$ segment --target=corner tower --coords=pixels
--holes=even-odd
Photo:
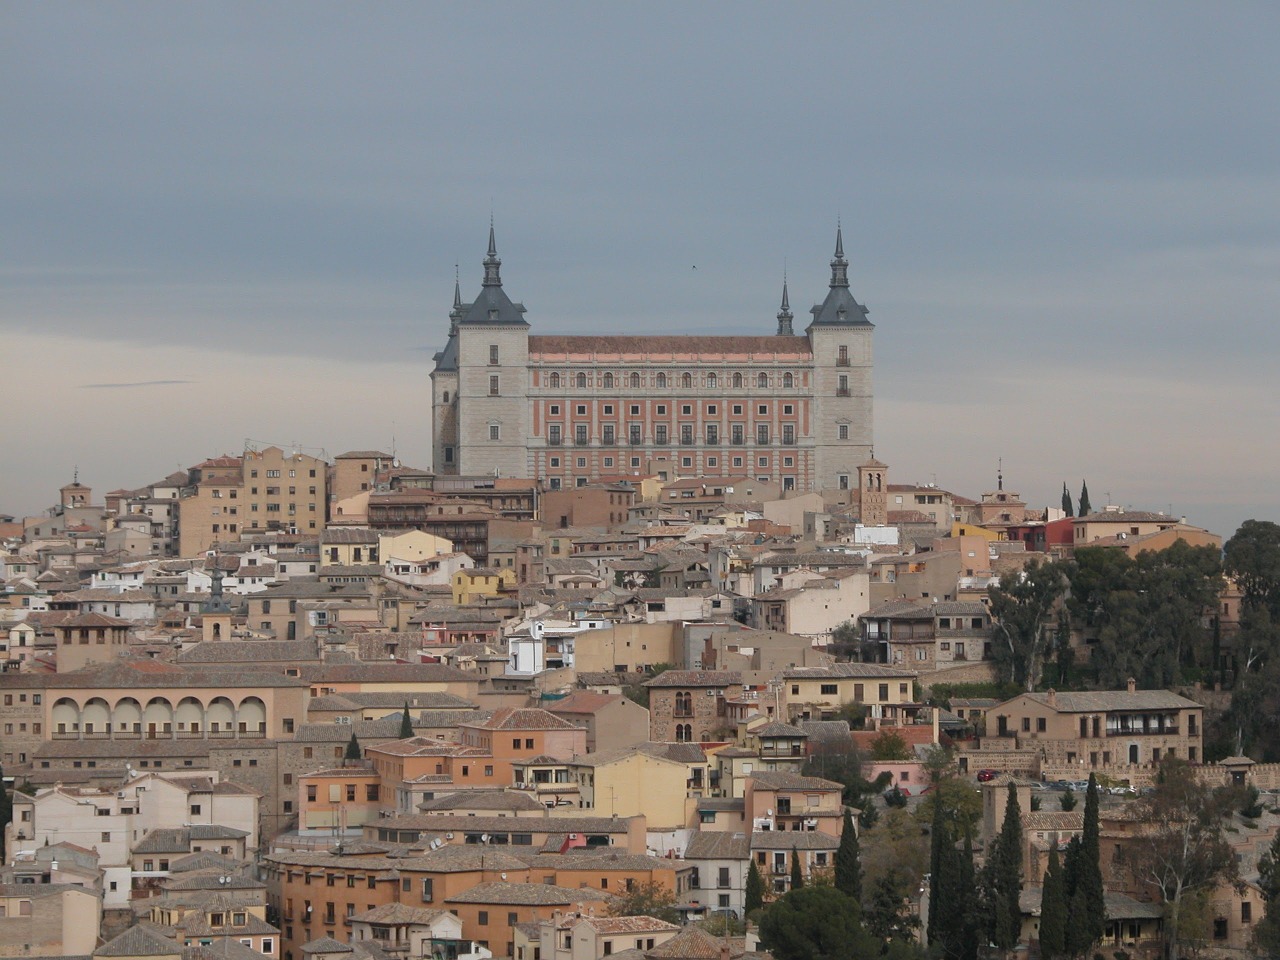
[[[503,289],[493,227],[491,223],[481,291],[474,302],[460,310],[455,333],[441,358],[445,360],[451,346],[456,349],[456,472],[466,475],[490,475],[506,477],[524,477],[529,475],[527,444],[531,431],[531,414],[528,400],[529,378],[528,323],[524,320],[525,306],[510,299]]]
[[[458,326],[466,307],[461,300],[460,283],[455,265],[455,288],[453,306],[449,314],[449,333],[445,348],[434,355],[435,366],[430,375],[432,382],[432,444],[433,450],[432,469],[435,474],[456,474],[458,470],[458,411],[457,404],[458,382]]]
[[[815,459],[815,480],[819,489],[850,489],[859,482],[858,467],[870,459],[873,444],[872,341],[873,326],[867,318],[868,309],[856,301],[849,290],[848,265],[843,249],[842,229],[838,226],[828,294],[822,303],[814,306],[811,311],[813,318],[806,331],[813,355],[813,388]]]

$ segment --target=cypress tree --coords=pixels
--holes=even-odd
[[[952,955],[958,960],[977,960],[981,943],[982,917],[980,913],[979,900],[974,894],[976,883],[973,854],[972,835],[970,830],[966,829],[963,851],[958,866],[957,890],[961,892],[959,898],[962,904],[961,911],[961,927],[957,947]]]
[[[836,888],[857,901],[861,902],[862,890],[862,872],[860,862],[860,848],[859,839],[849,810],[846,806],[844,815],[839,845],[835,854],[835,873],[834,880]]]
[[[1087,909],[1083,915],[1073,915],[1073,922],[1082,925],[1090,938],[1089,943],[1099,940],[1105,930],[1106,918],[1103,882],[1100,867],[1099,796],[1096,778],[1091,772],[1085,800],[1085,808],[1078,867],[1077,890],[1073,891],[1073,897],[1082,888]]]
[[[1055,844],[1050,848],[1048,864],[1043,883],[1039,937],[1042,960],[1054,960],[1064,955],[1066,943],[1067,907],[1063,874]]]
[[[990,857],[984,869],[989,900],[992,943],[1002,950],[1012,949],[1018,941],[1021,927],[1021,912],[1020,908],[1022,840],[1021,814],[1015,786],[1011,782],[1008,787],[1008,797],[1001,830],[993,843]]]
[[[5,785],[3,777],[3,768],[0,766],[0,864],[6,863],[5,856],[5,830],[12,819],[12,799]]]
[[[344,761],[358,761],[362,759],[362,751],[354,730],[347,744],[344,755]]]
[[[1062,510],[1067,517],[1073,517],[1073,502],[1065,482],[1064,481],[1062,493]]]
[[[744,912],[748,917],[755,911],[761,909],[763,903],[764,883],[754,858],[750,863],[744,889]]]
[[[407,739],[414,737],[414,732],[408,703],[406,701],[404,707],[399,734],[400,739]]]
[[[791,852],[790,885],[790,890],[798,890],[804,886],[802,871],[797,848],[793,846]]]
[[[938,941],[946,938],[940,923],[942,898],[951,895],[955,892],[945,889],[942,876],[945,850],[951,839],[944,816],[941,793],[935,789],[933,814],[931,830],[929,907],[926,922],[926,934],[930,942]]]
[[[1068,916],[1071,922],[1067,925],[1065,941],[1066,953],[1072,956],[1084,955],[1094,940],[1086,928],[1085,919],[1088,909],[1088,903],[1084,884],[1078,884],[1075,891],[1068,904]]]
[[[1085,517],[1091,512],[1091,506],[1087,486],[1087,481],[1082,481],[1082,486],[1079,501],[1079,505],[1078,516]]]

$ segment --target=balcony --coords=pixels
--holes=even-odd
[[[847,367],[851,366],[850,358],[846,357],[838,357],[835,362],[837,367]]]
[[[851,393],[850,388],[846,387],[842,387],[836,389],[836,397],[850,397]]]

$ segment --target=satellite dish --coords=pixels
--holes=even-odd
[[[500,875],[501,880],[506,881],[507,879],[507,873],[503,871]]]
[[[487,844],[491,838],[489,834],[485,833],[480,837],[482,843]]]
[[[772,817],[774,814],[773,808],[772,810],[771,808],[766,811],[767,816]]]

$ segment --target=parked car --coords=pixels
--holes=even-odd
[[[997,770],[990,769],[982,769],[977,772],[976,776],[977,782],[988,782],[993,780],[999,775]]]
[[[1137,792],[1132,786],[1125,784],[1108,787],[1106,792],[1112,795],[1123,796],[1136,796]]]

